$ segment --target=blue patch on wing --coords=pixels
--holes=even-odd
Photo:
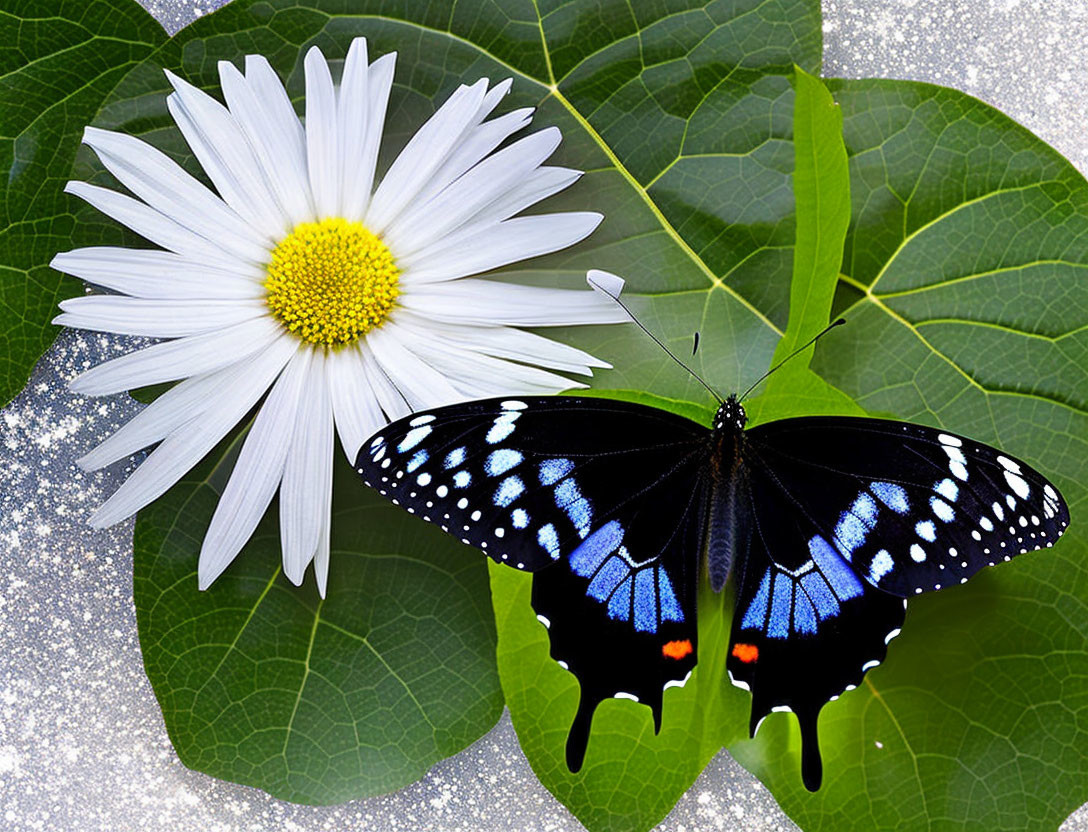
[[[656,632],[657,626],[657,608],[653,569],[644,569],[635,574],[634,599],[634,626],[637,631],[648,632]]]
[[[909,510],[909,504],[906,491],[901,487],[892,483],[878,481],[869,484],[869,490],[883,503],[897,513],[904,514]]]
[[[769,621],[767,627],[767,635],[772,638],[784,638],[788,637],[790,626],[790,617],[793,588],[793,583],[790,577],[784,573],[780,572],[774,575]]]
[[[462,446],[448,453],[445,459],[444,464],[445,469],[449,470],[462,464],[466,457],[466,448]]]
[[[632,578],[628,576],[615,591],[608,602],[608,613],[611,618],[618,620],[626,621],[630,618]]]
[[[771,569],[769,567],[763,577],[759,588],[748,608],[742,620],[742,629],[763,629],[770,593]]]
[[[557,560],[561,555],[557,531],[552,523],[548,523],[540,528],[537,535],[537,540],[539,544],[549,555],[553,560]]]
[[[552,485],[562,479],[574,468],[574,464],[569,459],[561,458],[544,460],[539,467],[539,480],[542,485]]]
[[[624,533],[622,525],[617,521],[613,520],[602,526],[586,538],[570,555],[569,564],[572,571],[583,577],[590,577],[596,572],[605,558],[617,549],[622,541]],[[550,524],[545,528],[550,528],[554,536],[554,528]]]
[[[499,449],[491,453],[487,458],[485,462],[485,471],[490,476],[498,476],[503,474],[520,464],[524,458],[521,452],[510,449]]]
[[[794,607],[793,611],[794,621],[794,630],[801,634],[815,634],[817,630],[817,623],[815,613],[811,604],[802,587],[796,586],[794,593]]]
[[[663,567],[657,566],[660,613],[661,619],[678,622],[684,622],[683,612],[677,600],[667,573]]]
[[[827,582],[822,575],[815,571],[810,571],[801,577],[800,582],[802,588],[813,605],[820,620],[825,620],[838,614],[840,610],[838,602]]]
[[[587,589],[587,594],[599,601],[607,601],[612,593],[628,574],[630,569],[620,556],[613,555],[607,559],[602,567],[596,572]]]
[[[582,496],[576,482],[573,478],[569,477],[557,485],[554,493],[557,506],[565,511],[580,537],[584,538],[588,535],[592,519],[592,509],[589,501]]]
[[[863,587],[855,574],[845,561],[822,536],[816,535],[809,540],[808,546],[814,562],[830,586],[838,600],[844,601],[862,594]]]
[[[496,507],[507,507],[523,493],[525,489],[524,484],[517,475],[508,477],[501,482],[493,497],[493,502]]]

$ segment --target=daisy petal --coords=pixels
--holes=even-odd
[[[336,94],[327,62],[320,50],[315,46],[308,51],[305,60],[306,90],[306,130],[308,169],[317,219],[322,219],[336,215],[339,208],[339,173],[338,120]]]
[[[266,262],[270,240],[267,236],[263,237],[244,221],[220,199],[159,150],[135,137],[87,126],[82,142],[92,148],[106,167],[121,183],[146,204],[237,258],[257,263]]]
[[[220,329],[267,314],[267,305],[261,300],[152,300],[105,295],[92,295],[65,300],[59,305],[66,313],[55,317],[52,323],[76,328],[120,334],[161,338],[173,338],[198,334]]]
[[[581,171],[552,166],[542,166],[533,171],[516,186],[475,215],[458,233],[472,232],[507,219],[550,196],[569,187],[583,175]]]
[[[214,99],[166,70],[166,76],[176,91],[167,98],[168,108],[191,149],[223,200],[256,229],[271,239],[279,239],[290,230],[285,214],[268,185],[257,161],[236,120],[224,106]]]
[[[324,523],[323,532],[314,557],[314,571],[320,597],[325,598],[326,594],[329,565],[331,521],[331,515],[328,523]]]
[[[94,470],[131,455],[171,434],[190,421],[212,410],[210,417],[222,427],[219,437],[227,432],[257,401],[298,348],[297,340],[285,334],[249,360],[237,362],[225,368],[181,381],[162,394],[95,448],[76,461],[83,470]],[[220,406],[223,401],[233,402],[232,406],[224,411]]]
[[[622,323],[630,319],[618,305],[595,293],[582,290],[569,290],[520,285],[480,279],[465,279],[415,288],[410,293],[406,292],[399,300],[404,307],[436,320],[458,322],[464,324],[525,326],[559,326],[589,324]]]
[[[234,298],[241,299],[264,297],[265,291],[259,282],[264,276],[259,268],[240,265],[239,272],[224,271],[193,261],[171,252],[145,249],[130,249],[115,247],[89,247],[57,254],[49,265],[56,270],[82,279],[93,284],[135,297],[154,299],[201,299]]]
[[[558,146],[562,136],[557,128],[549,128],[526,137],[483,160],[427,203],[418,208],[406,210],[389,227],[386,235],[390,246],[403,258],[441,239],[526,179]]]
[[[186,228],[140,201],[116,192],[80,181],[72,181],[65,184],[65,192],[75,195],[150,241],[178,253],[218,267],[223,266],[229,268],[237,259],[226,254],[214,244]]]
[[[332,481],[333,417],[324,370],[324,359],[319,353],[311,358],[309,370],[304,380],[289,451],[286,459],[280,491],[280,508],[279,512],[284,573],[296,586],[301,584],[307,567],[315,554],[324,532],[330,523]]]
[[[460,401],[464,398],[443,375],[422,361],[404,346],[392,325],[388,322],[382,328],[371,331],[366,337],[367,343],[377,363],[404,397],[413,411],[432,406]]]
[[[307,372],[310,368],[312,350],[303,349],[298,351],[277,380],[254,420],[226,486],[220,498],[202,545],[198,565],[198,580],[200,589],[206,589],[228,566],[249,538],[266,510],[281,480]]]
[[[244,78],[234,65],[225,61],[219,62],[219,71],[224,97],[232,114],[251,145],[267,182],[274,191],[292,226],[314,218],[307,166],[304,131],[285,90],[266,59],[252,54],[246,57]]]
[[[362,221],[370,204],[377,160],[394,73],[396,52],[384,55],[369,66],[367,74],[367,112],[364,133],[351,144],[359,146],[359,154],[346,157],[350,160],[350,174],[345,178],[341,196],[343,215],[347,220]],[[341,95],[347,95],[346,91],[342,91]]]
[[[351,346],[329,352],[325,361],[328,384],[336,426],[344,452],[350,463],[354,462],[364,441],[386,422],[376,397],[369,384],[363,357],[357,347]]]
[[[283,365],[278,353],[269,356],[269,360],[258,362],[234,379],[234,386],[221,394],[214,407],[210,407],[198,417],[192,418],[168,435],[111,497],[88,520],[93,527],[104,528],[130,516],[165,492],[187,471],[209,452],[236,423],[244,416],[265,391]]]
[[[574,347],[534,333],[506,326],[470,326],[425,319],[403,309],[396,322],[413,332],[413,337],[423,340],[431,339],[443,343],[449,343],[468,350],[492,356],[584,375],[592,375],[592,368],[611,368],[610,364]]]
[[[470,87],[463,86],[457,89],[438,110],[412,137],[393,163],[375,193],[367,213],[366,224],[375,233],[382,233],[389,224],[414,198],[455,147],[475,117],[486,93],[487,79],[482,79]]]
[[[283,332],[282,327],[271,317],[261,317],[218,331],[159,343],[103,363],[83,373],[68,385],[73,392],[91,395],[103,395],[174,380],[211,371],[248,357],[269,344]]]
[[[432,338],[428,340],[410,337],[402,339],[412,354],[449,381],[466,398],[479,398],[509,394],[549,394],[586,385],[538,368],[510,362],[456,346],[449,342],[441,343]],[[431,401],[424,406],[434,406],[445,402]]]
[[[442,190],[490,153],[509,136],[522,129],[530,123],[533,111],[531,107],[513,111],[470,130],[459,145],[450,155],[439,170],[434,174],[415,199],[412,204],[422,206]]]
[[[350,45],[343,69],[337,101],[338,107],[338,174],[340,185],[339,215],[354,218],[361,214],[362,206],[369,195],[370,182],[366,183],[366,192],[361,189],[362,180],[368,178],[360,168],[360,154],[359,137],[367,136],[367,124],[369,107],[368,78],[369,70],[366,38],[354,38]]]
[[[412,412],[412,408],[402,393],[394,384],[368,348],[364,346],[358,350],[366,375],[367,384],[373,392],[375,398],[388,420],[400,418]]]
[[[513,218],[486,229],[483,233],[464,238],[452,245],[445,245],[440,241],[399,262],[404,270],[402,280],[406,283],[433,283],[485,272],[498,267],[565,248],[587,237],[600,223],[602,215],[590,212],[566,212]]]

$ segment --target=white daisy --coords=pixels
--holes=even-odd
[[[278,488],[284,573],[299,585],[311,560],[323,595],[328,573],[334,423],[347,458],[353,461],[362,442],[388,420],[417,410],[473,397],[555,392],[578,385],[546,369],[586,374],[607,364],[580,350],[513,327],[621,322],[623,312],[592,292],[523,286],[470,276],[572,245],[594,231],[599,213],[516,214],[573,183],[581,173],[543,164],[560,143],[559,129],[549,127],[495,149],[531,122],[530,108],[488,118],[512,84],[507,80],[490,88],[487,78],[457,89],[409,141],[375,188],[375,168],[394,71],[395,52],[369,63],[364,38],[352,42],[338,87],[319,49],[306,54],[305,127],[267,60],[247,55],[244,74],[227,61],[219,64],[225,105],[170,73],[169,110],[218,196],[149,144],[123,134],[88,127],[83,139],[133,197],[78,181],[66,188],[162,249],[86,248],[56,255],[52,267],[116,292],[66,300],[55,323],[92,330],[169,339],[86,371],[69,385],[73,391],[98,396],[161,382],[180,381],[80,461],[85,470],[100,468],[157,442],[155,450],[89,520],[99,528],[121,521],[168,490],[264,397],[207,531],[199,558],[199,586],[205,589],[223,572],[250,536]]]

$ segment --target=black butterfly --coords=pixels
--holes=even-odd
[[[798,716],[803,738],[802,778],[811,791],[822,782],[816,718],[824,704],[858,685],[867,671],[880,663],[903,622],[907,597],[964,582],[979,569],[1053,544],[1068,526],[1068,510],[1057,490],[1031,467],[991,447],[932,428],[890,420],[842,417],[794,417],[745,430],[746,412],[733,395],[719,408],[711,429],[650,406],[598,398],[546,397],[483,400],[435,409],[392,422],[366,444],[355,465],[365,481],[393,501],[509,566],[534,572],[532,604],[550,636],[552,656],[581,682],[581,700],[566,746],[571,771],[581,768],[593,712],[608,697],[628,698],[650,706],[659,729],[664,689],[685,684],[697,659],[696,586],[705,551],[711,586],[720,591],[732,570],[738,593],[727,666],[732,682],[752,692],[751,734],[770,711],[791,710]]]
[[[605,697],[627,698],[650,706],[659,732],[664,689],[685,684],[697,662],[696,590],[704,558],[712,588],[719,592],[735,570],[737,591],[727,669],[732,683],[752,692],[751,736],[771,710],[794,711],[802,728],[802,780],[814,792],[823,780],[816,727],[820,710],[884,659],[887,645],[900,631],[908,596],[966,580],[984,566],[1053,544],[1068,525],[1068,511],[1057,491],[1038,472],[990,447],[927,427],[902,422],[850,417],[814,417],[779,420],[745,432],[747,415],[735,394],[724,400],[639,322],[620,298],[624,279],[592,269],[586,281],[620,305],[638,326],[721,402],[710,429],[655,407],[602,399],[537,397],[483,400],[421,412],[392,423],[370,439],[356,460],[357,472],[383,495],[489,554],[495,561],[533,572],[532,605],[549,633],[552,657],[579,680],[582,697],[567,741],[567,764],[573,772],[582,766],[594,711]],[[845,320],[839,319],[790,355],[794,357]]]

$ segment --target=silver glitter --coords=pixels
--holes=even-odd
[[[508,717],[474,746],[434,767],[422,781],[394,794],[332,807],[300,807],[186,769],[174,754],[142,667],[131,597],[132,521],[100,532],[87,528],[84,518],[123,481],[135,460],[83,475],[73,461],[138,411],[139,405],[125,395],[88,399],[67,393],[65,382],[84,369],[134,348],[135,339],[66,332],[43,358],[25,392],[0,414],[0,542],[4,558],[0,578],[0,827],[10,830],[83,830],[206,829],[222,832],[256,832],[270,829],[483,832],[490,830],[578,830],[582,826],[537,781],[519,747]],[[1079,58],[1088,54],[1088,9],[1082,0],[947,0],[937,3],[914,0],[824,0],[826,76],[914,78],[955,86],[994,104],[1056,146],[1084,171],[1088,166],[1088,76]],[[659,828],[674,832],[723,829],[761,831],[795,829],[760,783],[722,752],[712,762]],[[171,33],[222,4],[221,0],[140,0]],[[1067,819],[1062,832],[1088,832],[1088,805]]]

